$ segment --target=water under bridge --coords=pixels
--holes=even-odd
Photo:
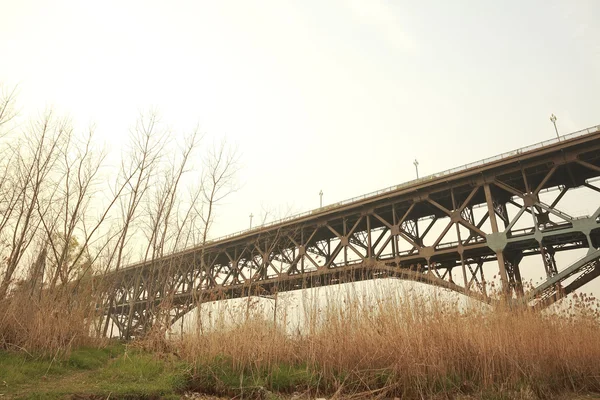
[[[151,325],[159,308],[167,308],[171,323],[203,301],[255,295],[272,295],[278,292],[378,278],[397,278],[414,280],[449,289],[489,301],[491,276],[499,276],[503,294],[531,306],[545,307],[574,291],[600,275],[600,201],[596,200],[591,215],[569,215],[561,206],[563,197],[575,190],[579,199],[593,199],[600,190],[594,183],[600,176],[600,125],[464,166],[418,179],[221,238],[157,259],[129,266],[110,274],[110,289],[104,313],[117,325],[123,337],[135,336]],[[523,259],[536,258],[545,271],[545,281],[528,290],[524,289],[521,274]],[[555,256],[558,252],[572,252],[586,248],[584,257],[560,266]]]

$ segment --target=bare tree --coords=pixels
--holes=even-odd
[[[8,179],[10,183],[2,191],[11,190],[15,192],[6,196],[5,213],[8,217],[4,226],[4,231],[0,232],[6,245],[8,254],[5,261],[5,268],[0,286],[0,300],[6,296],[14,274],[21,259],[37,234],[40,223],[38,205],[44,201],[43,196],[52,197],[51,173],[57,161],[60,148],[65,137],[69,135],[69,126],[64,122],[53,117],[52,112],[47,112],[41,119],[31,125],[23,139],[12,149],[14,156],[11,160],[12,173]]]
[[[140,116],[131,135],[129,153],[123,157],[119,179],[119,188],[124,186],[128,189],[120,196],[121,216],[121,226],[116,237],[116,243],[112,246],[106,268],[110,268],[118,272],[124,261],[125,251],[133,232],[135,228],[134,224],[139,211],[140,205],[145,198],[163,156],[163,149],[168,132],[160,130],[157,112],[151,112],[146,116]],[[108,313],[103,334],[107,334],[112,304],[114,300],[114,295],[110,300]]]
[[[157,176],[153,182],[156,189],[149,191],[147,214],[143,215],[148,224],[145,229],[148,242],[144,257],[145,268],[139,268],[135,277],[133,295],[130,299],[128,317],[123,336],[128,337],[134,333],[133,321],[136,320],[137,329],[151,327],[158,333],[156,337],[164,337],[164,330],[170,326],[172,301],[176,293],[177,274],[184,274],[189,266],[183,265],[178,257],[168,255],[190,243],[201,246],[199,258],[203,261],[204,245],[207,241],[210,229],[214,220],[216,208],[221,201],[235,189],[234,178],[237,167],[237,153],[224,141],[212,147],[203,158],[201,179],[198,187],[190,192],[190,197],[187,203],[182,202],[178,189],[192,153],[197,143],[197,132],[189,137],[181,150],[178,164],[170,163],[166,173]],[[134,317],[134,305],[137,301],[142,279],[144,295],[146,299],[145,312]],[[206,273],[199,274],[210,280],[210,271],[206,271],[204,262],[200,261],[199,268]],[[191,289],[194,297],[197,293],[200,283],[196,283]],[[160,300],[160,305],[156,306],[156,300]],[[199,236],[194,232],[200,232]]]
[[[93,130],[90,130],[84,138],[79,138],[71,134],[67,137],[60,151],[60,157],[57,163],[57,179],[56,192],[47,205],[38,204],[39,215],[45,234],[45,242],[49,250],[50,263],[54,268],[50,281],[50,288],[56,287],[57,281],[64,285],[71,280],[76,269],[91,268],[89,245],[100,226],[104,221],[115,200],[110,201],[106,209],[97,220],[91,223],[92,226],[86,229],[86,222],[98,184],[98,174],[101,168],[105,155],[104,151],[96,148],[93,144]],[[78,236],[84,240],[79,244]],[[86,258],[86,262],[81,261]]]
[[[200,186],[202,201],[196,211],[200,217],[203,226],[200,244],[206,243],[210,229],[214,221],[215,213],[215,209],[222,200],[236,190],[234,179],[238,169],[238,154],[236,149],[229,146],[226,141],[222,141],[210,148],[204,160],[203,174]]]
[[[146,234],[148,242],[144,256],[144,260],[153,260],[163,256],[166,251],[174,251],[178,247],[182,226],[172,226],[176,223],[180,202],[180,185],[184,174],[188,172],[190,159],[200,140],[199,129],[195,129],[186,139],[180,151],[180,159],[169,162],[160,177],[153,185],[156,189],[153,192],[152,197],[148,203],[147,212],[149,223],[146,228]]]
[[[193,282],[192,291],[192,298],[199,311],[202,298],[201,292],[203,278],[206,282],[206,285],[212,286],[216,285],[211,268],[206,264],[205,255],[205,246],[207,242],[208,236],[214,220],[216,208],[222,200],[236,190],[235,182],[235,178],[238,168],[238,154],[235,148],[229,147],[225,141],[221,141],[219,144],[215,144],[208,152],[204,162],[204,168],[200,188],[202,202],[196,208],[196,213],[200,218],[202,226],[201,229],[202,234],[200,243],[201,249],[199,256],[198,254],[201,273],[199,274],[200,282]],[[201,318],[197,317],[197,322],[201,330]]]
[[[17,116],[16,102],[17,88],[16,86],[9,90],[5,85],[0,84],[0,129],[3,129],[5,126]],[[1,134],[3,130],[0,130]]]
[[[152,265],[158,262],[161,268],[152,269],[153,273],[145,286],[147,302],[146,307],[149,312],[145,313],[147,318],[154,318],[154,321],[146,320],[142,324],[146,326],[162,319],[162,314],[169,316],[169,307],[165,305],[162,309],[155,309],[153,302],[156,296],[161,296],[164,303],[168,301],[167,297],[171,295],[174,289],[168,278],[173,275],[173,269],[179,267],[172,257],[164,261],[159,261],[165,254],[174,252],[178,247],[182,232],[187,228],[184,217],[182,226],[176,223],[180,220],[178,214],[181,205],[180,188],[184,174],[189,171],[190,160],[199,143],[200,136],[197,128],[186,138],[179,152],[179,159],[173,158],[166,162],[162,173],[156,175],[146,203],[147,204],[145,218],[146,225],[144,229],[147,240],[146,249],[142,260],[146,263]],[[125,336],[130,334],[134,311],[135,296],[130,302],[130,308]],[[140,269],[136,281],[138,286],[144,272]],[[187,216],[191,207],[188,207]]]

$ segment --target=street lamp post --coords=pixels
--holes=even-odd
[[[253,215],[252,212],[249,216],[250,220],[250,229],[252,229],[252,221]]]
[[[560,137],[557,128],[556,124],[557,118],[553,113],[550,118],[550,119],[554,126],[557,138],[560,140]]]
[[[416,171],[416,175],[417,179],[419,179],[419,175],[418,168],[419,162],[415,159],[413,163],[413,164],[415,167]]]
[[[320,208],[322,208],[322,204],[323,192],[321,189],[319,193],[320,199]]]

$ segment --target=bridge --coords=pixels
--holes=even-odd
[[[505,296],[521,300],[531,307],[547,307],[600,275],[600,201],[592,215],[573,216],[561,209],[561,201],[568,192],[576,191],[582,198],[600,190],[594,183],[600,176],[600,125],[447,171],[422,178],[211,241],[158,259],[133,265],[111,273],[105,316],[115,323],[124,338],[139,335],[151,326],[159,309],[166,310],[171,324],[203,301],[258,295],[272,295],[278,292],[378,278],[397,278],[413,280],[445,288],[490,302],[491,276],[499,276],[501,289]],[[525,290],[521,273],[522,260],[534,259],[545,268],[545,281],[530,290]],[[559,265],[555,257],[558,252],[572,252],[583,248],[586,256],[566,265]]]

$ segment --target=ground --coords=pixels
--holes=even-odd
[[[133,351],[122,345],[115,345],[101,349],[91,348],[83,348],[72,352],[69,357],[59,362],[56,357],[35,357],[19,352],[0,352],[0,398],[31,399],[95,398],[179,398],[187,382],[187,367],[176,359],[167,357],[160,358],[138,351]]]
[[[161,355],[151,354],[119,343],[102,348],[79,348],[68,355],[34,356],[22,350],[10,351],[0,351],[0,400],[9,399],[78,399],[82,400],[103,399],[186,399],[219,400],[233,397],[219,397],[199,392],[190,386],[191,378],[191,366],[184,363],[173,355]],[[239,393],[234,396],[239,399],[288,400],[315,399],[308,392],[276,394],[262,388],[248,393]],[[497,399],[533,399],[532,395],[525,392],[508,396],[502,393],[473,396],[442,396],[435,399],[475,400],[480,398]],[[600,399],[600,395],[567,394],[559,397],[560,400],[587,400]],[[355,400],[379,397],[363,394],[346,398]],[[345,398],[332,396],[340,400]]]

